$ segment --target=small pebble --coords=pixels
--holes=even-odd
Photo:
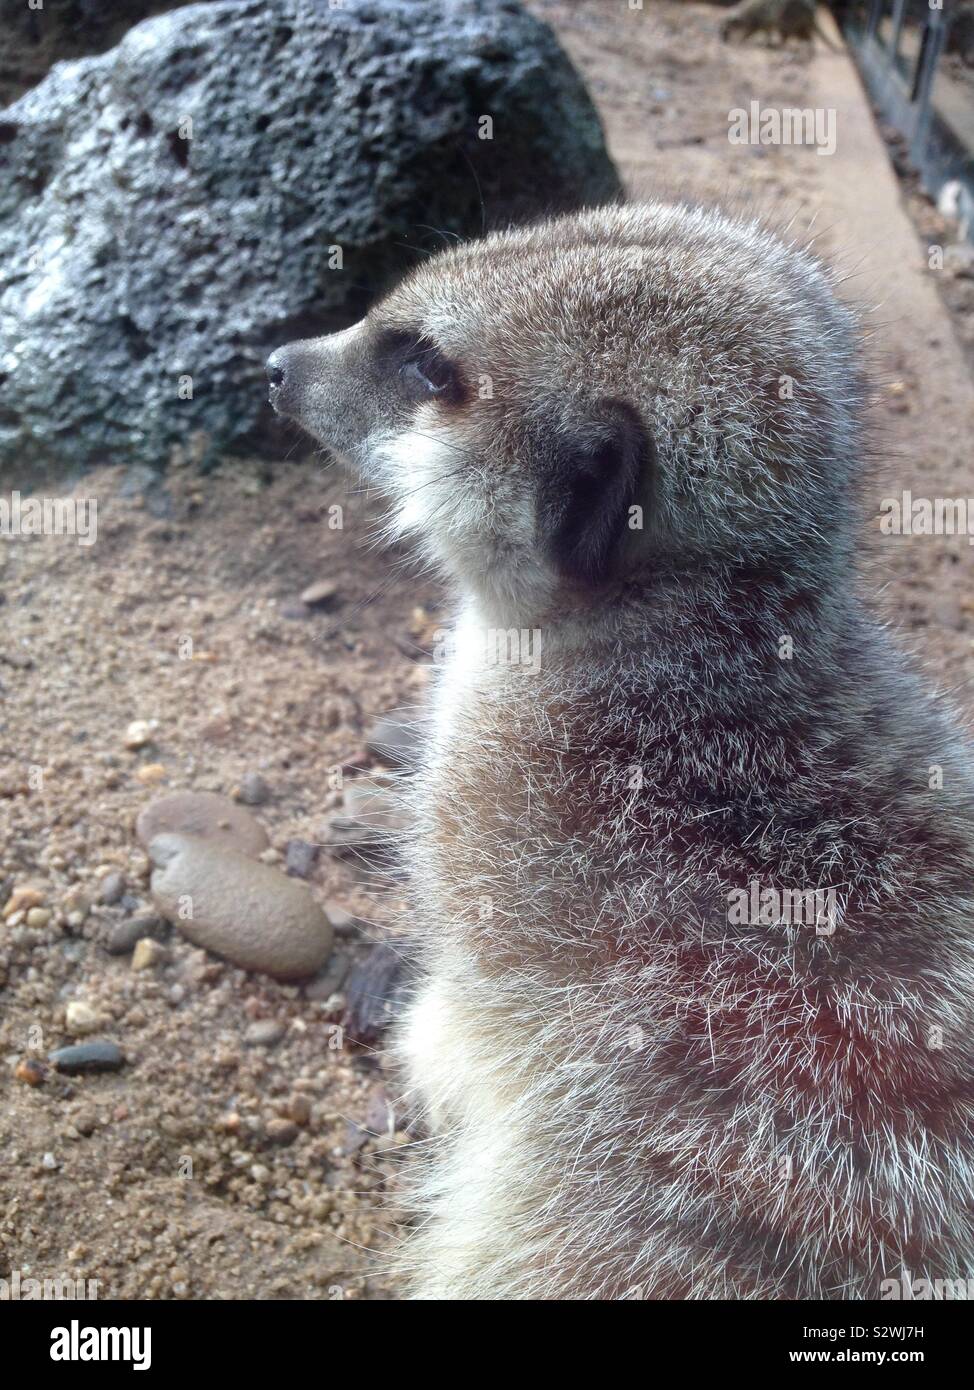
[[[50,1171],[56,1170],[59,1166],[58,1162],[55,1156],[52,1152],[45,1152],[42,1157],[41,1164],[44,1169]]]
[[[154,915],[134,919],[120,923],[113,929],[104,943],[104,948],[108,954],[115,955],[128,954],[133,951],[137,942],[147,937],[152,937],[159,941],[165,941],[170,934],[171,928],[164,918]]]
[[[229,738],[233,731],[232,722],[224,716],[218,716],[206,723],[201,731],[201,736],[205,741],[220,743]]]
[[[35,1087],[42,1084],[46,1075],[45,1070],[41,1063],[32,1058],[23,1058],[17,1064],[14,1073],[16,1079],[28,1085]]]
[[[341,808],[330,816],[328,821],[327,842],[330,849],[339,854],[350,854],[359,861],[373,857],[381,858],[402,841],[412,825],[401,794],[387,777],[361,777],[346,783]]]
[[[274,1046],[284,1037],[287,1026],[278,1020],[264,1019],[249,1024],[244,1033],[243,1040],[246,1046]]]
[[[66,1027],[68,1032],[74,1036],[85,1036],[95,1032],[104,1027],[105,1019],[86,1002],[79,1000],[72,1000],[66,1006]]]
[[[135,771],[135,777],[138,782],[144,785],[155,785],[165,780],[168,774],[165,765],[157,763],[142,765]]]
[[[123,741],[125,748],[131,751],[137,751],[152,741],[153,736],[158,727],[158,721],[135,720],[127,726]]]
[[[324,904],[324,909],[336,935],[346,937],[360,936],[362,932],[362,926],[359,920],[352,915],[336,901],[330,900]]]
[[[289,1119],[275,1117],[267,1122],[265,1131],[267,1140],[270,1144],[285,1146],[293,1143],[298,1134],[298,1128],[296,1123]]]
[[[140,939],[135,946],[132,959],[132,970],[146,970],[151,969],[167,959],[168,953],[166,947],[152,936],[148,936]]]
[[[384,1087],[380,1085],[371,1093],[364,1120],[364,1127],[373,1134],[391,1133],[395,1128],[395,1118],[393,1108]]]
[[[335,993],[341,989],[348,974],[350,966],[350,961],[345,953],[335,952],[322,972],[305,985],[305,995],[309,1000],[322,1001],[330,999]]]
[[[388,714],[376,720],[366,738],[366,747],[369,753],[388,766],[404,770],[414,770],[420,758],[422,739],[416,721],[403,714]]]
[[[118,1045],[108,1040],[93,1040],[58,1049],[49,1054],[49,1060],[59,1072],[70,1075],[92,1072],[118,1071],[125,1063],[124,1055]]]
[[[299,596],[300,602],[310,608],[326,607],[332,605],[338,593],[338,586],[334,581],[322,580],[309,585]]]
[[[265,779],[258,773],[249,773],[244,776],[237,792],[237,799],[247,805],[252,806],[261,805],[268,801],[271,795],[271,790]]]
[[[36,929],[42,928],[48,925],[52,915],[50,909],[39,907],[34,907],[29,909],[26,915],[26,925],[31,928]]]
[[[297,1093],[290,1097],[287,1106],[288,1117],[297,1125],[307,1125],[311,1119],[312,1109],[310,1098],[302,1093]]]
[[[123,875],[117,872],[111,872],[102,879],[98,889],[96,901],[102,905],[111,905],[117,903],[125,891],[125,881]]]
[[[291,876],[307,880],[313,870],[318,853],[318,845],[299,839],[287,841],[285,856],[285,872]]]
[[[16,913],[42,906],[44,902],[44,893],[39,889],[29,886],[15,889],[3,909],[3,917],[7,919]]]
[[[81,927],[88,916],[90,909],[90,904],[86,896],[76,887],[66,897],[62,905],[68,926],[74,928]]]

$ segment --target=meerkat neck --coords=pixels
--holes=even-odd
[[[833,584],[797,565],[793,573],[745,564],[726,564],[693,571],[659,569],[616,584],[612,594],[580,592],[571,598],[486,596],[467,592],[462,607],[459,627],[473,643],[490,651],[492,635],[517,634],[520,642],[535,641],[544,653],[545,664],[571,676],[572,685],[616,679],[627,671],[640,681],[700,690],[716,683],[745,700],[758,679],[765,693],[797,695],[796,680],[818,684],[815,672],[840,670],[843,650],[857,624],[857,604],[848,585]]]

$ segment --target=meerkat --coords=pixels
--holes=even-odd
[[[816,32],[828,48],[836,51],[836,47],[820,27],[816,11],[816,0],[743,0],[721,21],[721,36],[726,41],[736,35],[743,41],[758,33],[764,33],[768,38],[776,33],[783,44],[793,37],[812,46]]]
[[[417,1222],[401,1253],[406,1296],[422,1299],[876,1299],[889,1279],[974,1277],[974,783],[970,751],[942,702],[926,690],[860,597],[854,574],[866,390],[855,314],[836,297],[831,274],[809,253],[717,211],[655,205],[590,211],[458,246],[421,265],[351,329],[275,351],[268,363],[272,402],[390,499],[390,534],[411,537],[457,592],[456,640],[437,668],[429,744],[411,796],[415,828],[408,865],[422,938],[421,982],[394,1047],[429,1131],[410,1184]],[[811,893],[832,903],[814,919],[775,906]]]

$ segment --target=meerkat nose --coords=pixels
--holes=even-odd
[[[283,386],[286,378],[285,362],[286,358],[286,349],[278,349],[271,354],[267,361],[265,369],[269,384],[272,389]]]

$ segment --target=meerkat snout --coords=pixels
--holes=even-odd
[[[630,510],[645,502],[652,444],[645,424],[633,404],[607,396],[588,399],[553,382],[537,407],[511,396],[493,406],[493,375],[476,349],[482,325],[470,324],[470,344],[448,339],[441,348],[434,331],[395,298],[348,331],[278,349],[267,362],[271,402],[279,413],[293,418],[368,481],[376,482],[395,504],[395,530],[415,533],[439,562],[470,577],[510,563],[517,545],[534,564],[536,583],[544,571],[554,588],[560,580],[597,585],[618,569]]]

